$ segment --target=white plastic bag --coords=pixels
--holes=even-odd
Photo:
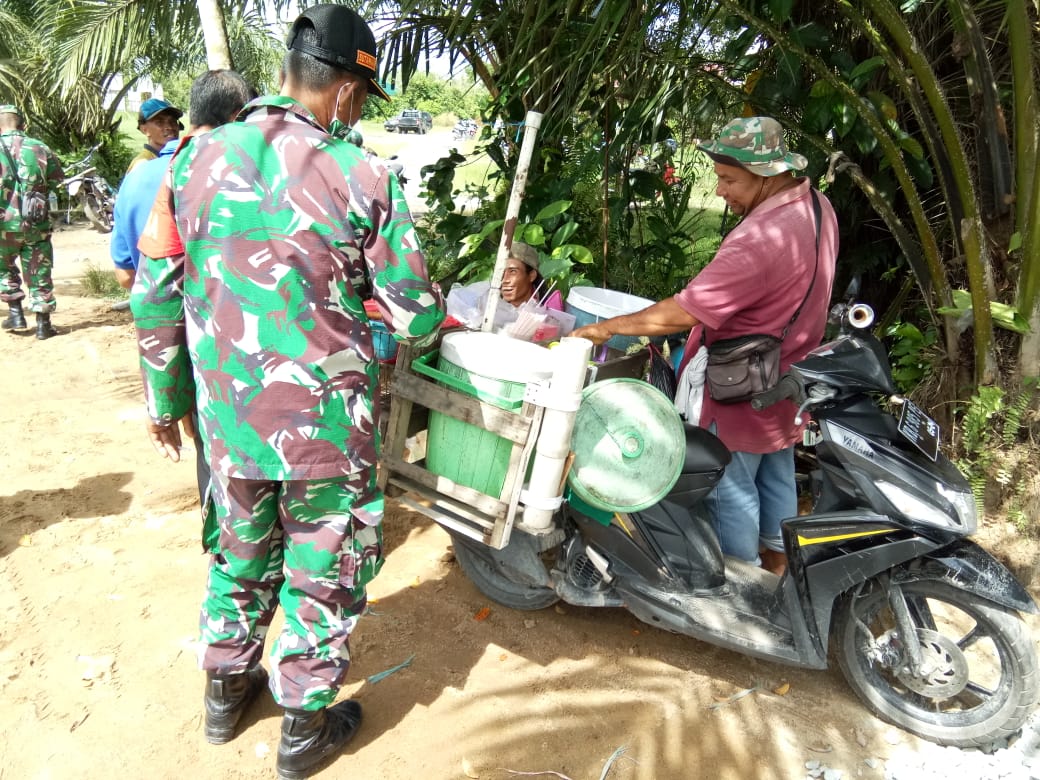
[[[456,285],[452,287],[446,300],[447,314],[453,317],[473,329],[479,329],[482,322],[487,293],[490,288],[490,282],[485,281],[467,285]]]
[[[681,416],[691,425],[699,425],[704,393],[704,387],[708,356],[707,348],[701,345],[693,357],[687,364],[678,379],[674,404]]]

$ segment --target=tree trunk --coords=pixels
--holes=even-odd
[[[1008,0],[1008,36],[1013,78],[1016,178],[1016,229],[1020,235],[1021,269],[1018,282],[1017,303],[1020,314],[1027,318],[1031,331],[1021,340],[1019,356],[1019,377],[1040,376],[1040,254],[1040,226],[1037,221],[1040,210],[1040,175],[1036,174],[1038,140],[1034,51],[1036,43],[1034,19],[1026,0]]]
[[[1027,316],[1030,332],[1024,336],[1020,344],[1019,361],[1019,378],[1040,376],[1040,302],[1040,297],[1037,293],[1037,282],[1040,277],[1040,232],[1037,221],[1040,216],[1040,178],[1034,171],[1032,180],[1027,187],[1025,182],[1019,186],[1019,191],[1030,203],[1031,215],[1027,213],[1024,221],[1019,228],[1023,235],[1021,252],[1022,256],[1022,269],[1020,277],[1019,298],[1019,311],[1023,316]]]
[[[197,5],[206,48],[208,69],[212,70],[229,69],[233,68],[224,19],[219,0],[198,0]]]
[[[1024,335],[1021,341],[1019,354],[1018,375],[1019,381],[1027,378],[1040,376],[1040,306],[1030,314],[1028,321],[1030,328],[1030,332]]]

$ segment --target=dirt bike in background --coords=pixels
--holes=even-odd
[[[67,189],[69,197],[65,220],[69,223],[73,203],[78,201],[86,217],[94,229],[101,233],[110,233],[113,226],[113,215],[116,193],[91,162],[100,145],[96,145],[90,149],[82,159],[69,165],[66,171],[68,175],[61,185]]]
[[[463,119],[456,123],[452,131],[452,136],[454,140],[468,139],[476,136],[478,128],[475,120]]]
[[[882,719],[939,744],[985,748],[1014,734],[1025,723],[1040,698],[1040,674],[1034,642],[1019,613],[1038,613],[1037,605],[1008,569],[968,538],[976,529],[976,505],[968,482],[939,449],[939,427],[909,400],[897,395],[883,346],[869,331],[874,312],[853,300],[832,310],[832,322],[841,325],[841,334],[792,366],[776,387],[752,399],[755,410],[788,398],[813,415],[805,443],[816,455],[812,509],[808,514],[785,520],[781,529],[789,567],[782,577],[721,553],[703,503],[731,458],[723,443],[705,429],[686,426],[685,462],[677,482],[663,499],[642,511],[609,513],[569,495],[548,538],[514,531],[506,547],[497,550],[453,532],[455,555],[463,571],[486,596],[513,609],[542,609],[560,600],[579,606],[624,608],[647,623],[753,656],[806,668],[824,669],[832,656],[861,700]]]

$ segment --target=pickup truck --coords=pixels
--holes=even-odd
[[[428,112],[411,109],[406,109],[401,112],[397,119],[396,130],[402,133],[413,132],[421,134],[425,134],[432,129],[432,116]]]

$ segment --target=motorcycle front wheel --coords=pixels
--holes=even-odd
[[[470,579],[480,592],[495,602],[512,609],[524,611],[533,611],[546,608],[556,603],[560,599],[554,589],[517,582],[509,578],[492,556],[491,550],[487,546],[456,534],[451,534],[455,557],[465,575]]]
[[[96,231],[103,233],[109,233],[112,229],[112,223],[111,216],[104,207],[96,194],[91,191],[87,191],[82,196],[82,202],[85,216]]]
[[[889,603],[887,590],[876,580],[846,598],[836,614],[835,635],[839,665],[852,688],[868,707],[884,720],[938,744],[962,747],[987,747],[1017,732],[1036,705],[1040,688],[1035,649],[1023,623],[1014,612],[941,582],[924,580],[900,585],[921,647],[922,664],[918,674],[911,671],[908,656]]]

